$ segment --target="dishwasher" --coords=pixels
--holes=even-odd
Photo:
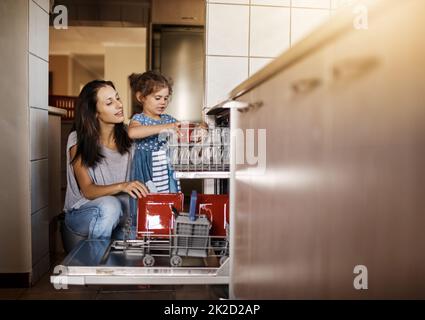
[[[168,137],[168,148],[171,164],[178,179],[210,179],[215,182],[213,194],[198,194],[194,190],[190,196],[190,206],[188,212],[184,211],[184,193],[164,194],[151,194],[138,200],[136,228],[136,238],[129,237],[122,240],[99,240],[91,239],[80,241],[64,259],[60,264],[55,266],[50,281],[56,289],[65,289],[69,285],[180,285],[184,284],[197,285],[229,285],[230,256],[229,224],[230,218],[228,187],[230,155],[230,139],[227,115],[215,117],[215,125],[207,129],[203,129],[200,136],[193,124],[182,124],[180,130],[181,134],[175,139]]]

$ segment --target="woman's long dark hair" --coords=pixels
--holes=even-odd
[[[115,89],[114,85],[111,81],[95,80],[86,84],[81,91],[77,99],[75,118],[73,128],[77,134],[77,153],[70,163],[74,163],[78,157],[81,157],[82,164],[88,167],[95,167],[101,160],[105,156],[101,153],[100,142],[100,127],[99,122],[96,116],[97,112],[96,103],[97,105],[97,94],[100,88],[110,86]],[[123,122],[115,125],[114,130],[114,136],[117,147],[120,154],[128,153],[131,146],[131,140],[128,135],[127,129]]]

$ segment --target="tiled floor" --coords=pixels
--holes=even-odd
[[[4,289],[0,288],[0,300],[4,299],[21,300],[35,299],[40,300],[66,300],[70,299],[99,300],[111,299],[116,300],[217,300],[223,298],[228,299],[227,286],[221,285],[162,285],[140,286],[70,286],[65,290],[56,290],[50,282],[51,271],[32,287],[27,289]]]

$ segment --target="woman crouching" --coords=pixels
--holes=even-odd
[[[95,80],[85,85],[77,99],[74,129],[69,135],[66,149],[67,165],[67,186],[64,210],[65,214],[65,223],[72,232],[89,239],[120,239],[124,237],[125,225],[129,216],[129,197],[138,198],[147,195],[148,190],[140,181],[129,181],[130,170],[133,153],[132,144],[124,124],[123,106],[112,82],[99,80]]]

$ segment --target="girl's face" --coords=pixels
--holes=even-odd
[[[143,104],[143,112],[147,115],[154,118],[158,118],[165,110],[168,105],[169,97],[169,88],[165,87],[143,98],[139,92],[137,96],[139,101]]]
[[[100,123],[109,124],[113,124],[122,123],[124,120],[123,106],[121,102],[118,94],[115,89],[110,86],[106,86],[99,89],[97,95],[97,102],[96,106],[97,112],[96,116]]]

